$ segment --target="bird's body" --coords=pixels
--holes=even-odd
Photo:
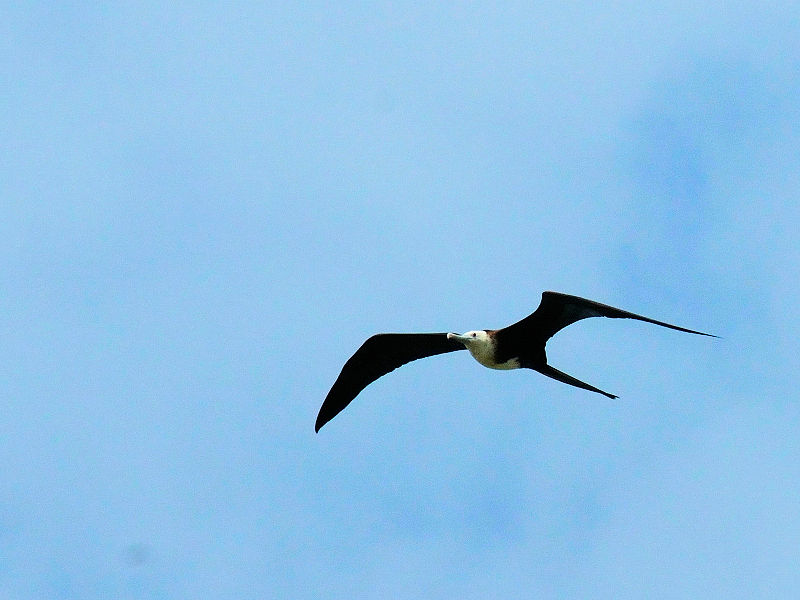
[[[480,331],[468,332],[463,336],[459,336],[451,333],[447,334],[448,339],[453,339],[460,340],[478,363],[488,368],[504,370],[521,368],[521,364],[518,356],[512,356],[507,353],[498,352],[496,336],[496,331],[492,330],[482,330]],[[475,334],[474,338],[471,334]]]
[[[504,370],[520,368],[530,368],[559,381],[613,398],[618,397],[576,379],[548,365],[544,346],[551,336],[563,328],[579,320],[591,317],[630,318],[693,334],[716,337],[709,334],[673,325],[579,297],[553,292],[544,292],[539,306],[535,312],[518,322],[501,329],[475,330],[464,334],[444,333],[377,334],[368,339],[346,363],[322,405],[315,426],[316,431],[340,412],[370,383],[400,366],[417,359],[467,348],[478,363],[489,368]]]

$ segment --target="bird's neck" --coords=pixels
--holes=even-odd
[[[475,339],[468,347],[468,349],[477,362],[488,368],[503,370],[507,370],[520,368],[521,364],[518,357],[512,357],[504,362],[498,362],[497,355],[496,337],[494,335],[494,331],[489,331],[486,337]]]

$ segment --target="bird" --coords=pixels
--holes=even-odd
[[[477,362],[488,368],[503,370],[522,368],[531,369],[558,381],[615,399],[619,397],[577,379],[548,364],[545,349],[547,341],[562,329],[582,319],[593,317],[601,317],[635,319],[679,331],[714,338],[719,336],[674,325],[580,297],[552,291],[544,291],[537,310],[521,320],[501,329],[472,330],[463,334],[449,333],[381,333],[372,336],[347,360],[321,406],[315,424],[316,432],[348,406],[363,389],[376,380],[403,365],[418,359],[455,351],[468,350]]]

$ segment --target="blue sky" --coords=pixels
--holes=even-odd
[[[0,24],[0,199],[0,395],[4,403],[0,434],[0,598],[619,598],[793,598],[800,594],[800,408],[797,402],[797,293],[800,168],[800,45],[797,3],[552,5],[416,3],[171,4],[138,2],[104,6],[34,4],[7,6]],[[368,335],[381,331],[457,331],[506,325],[531,312],[546,288],[580,295],[723,337],[714,341],[634,322],[592,319],[565,330],[547,346],[552,365],[622,397],[614,402],[526,371],[492,372],[460,352],[414,363],[373,384],[317,436],[312,431],[316,412],[343,363]]]

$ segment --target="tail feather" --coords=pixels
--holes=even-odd
[[[530,367],[542,374],[564,383],[580,388],[598,393],[612,399],[619,398],[617,396],[601,390],[556,369],[548,364],[545,364],[540,366]]]

